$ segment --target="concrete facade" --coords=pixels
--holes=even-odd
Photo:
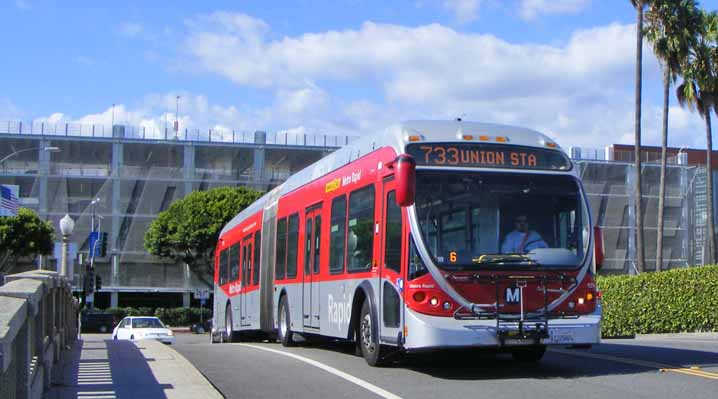
[[[93,213],[101,231],[108,233],[107,257],[95,258],[96,267],[104,285],[96,300],[98,306],[139,306],[136,293],[154,293],[155,300],[166,306],[190,305],[190,293],[205,286],[185,265],[170,262],[148,255],[143,246],[144,233],[158,213],[168,208],[171,203],[193,192],[224,186],[248,186],[261,191],[274,187],[292,174],[348,142],[350,138],[345,136],[295,135],[283,133],[214,131],[149,131],[128,126],[44,125],[0,122],[0,159],[23,149],[36,149],[11,156],[0,165],[0,183],[20,186],[20,206],[32,209],[58,229],[60,219],[68,212],[76,224],[71,246],[80,254],[89,252],[89,233]],[[42,268],[55,270],[60,260],[51,256],[42,259]],[[74,267],[73,284],[79,287],[79,267]],[[45,147],[59,147],[59,152],[46,152]],[[96,206],[90,203],[99,198]]]

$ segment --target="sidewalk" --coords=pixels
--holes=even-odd
[[[63,380],[54,382],[53,386],[45,395],[45,399],[94,398],[102,399],[161,398],[219,398],[223,397],[194,366],[172,348],[156,341],[150,340],[134,342],[108,340],[109,336],[102,334],[83,334],[83,340],[77,342],[71,355],[63,366]]]

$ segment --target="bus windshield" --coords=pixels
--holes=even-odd
[[[578,183],[573,176],[491,172],[450,172],[431,170],[418,170],[417,174],[415,207],[424,243],[437,265],[443,269],[456,270],[520,266],[548,268],[574,268],[579,266],[584,256],[589,237],[588,213],[583,205]]]

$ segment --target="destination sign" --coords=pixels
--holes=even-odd
[[[559,151],[529,147],[495,144],[473,143],[422,143],[407,145],[407,153],[414,157],[417,165],[436,166],[445,166],[505,168],[547,170],[571,170],[571,162],[566,155]]]

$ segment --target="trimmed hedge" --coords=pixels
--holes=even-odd
[[[718,265],[671,270],[663,272],[644,273],[637,276],[599,276],[597,284],[602,294],[603,313],[602,330],[603,337],[631,336],[637,334],[692,332],[718,332]]]
[[[141,307],[137,308],[128,307],[124,308],[108,308],[105,311],[114,315],[114,318],[118,321],[127,316],[154,316],[160,318],[164,323],[174,327],[179,326],[188,326],[200,322],[200,308],[157,308]],[[212,314],[211,309],[203,308],[202,311],[205,321],[212,318]]]

